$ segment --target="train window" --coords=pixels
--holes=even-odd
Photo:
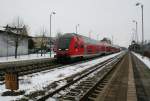
[[[58,44],[58,49],[64,49],[69,48],[69,46],[71,38],[67,38],[61,37],[60,39],[59,37]]]
[[[78,44],[76,42],[74,48],[77,48],[78,46]]]
[[[80,48],[84,48],[83,44],[82,46],[81,44]]]

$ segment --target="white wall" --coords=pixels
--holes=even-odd
[[[14,56],[15,54],[15,47],[14,38],[16,38],[12,35],[8,35],[7,37],[7,33],[0,33],[0,57],[7,56]],[[29,39],[25,38],[21,40],[20,40],[18,48],[18,55],[28,54],[28,40]],[[8,41],[8,45],[7,43]]]

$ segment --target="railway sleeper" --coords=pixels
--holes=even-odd
[[[104,86],[105,85],[99,85],[96,87],[102,89]]]
[[[95,83],[83,83],[79,86],[91,86]]]
[[[92,83],[94,81],[90,80],[85,80],[87,81],[83,81],[83,83]]]
[[[95,98],[91,97],[88,97],[88,101],[95,101]]]
[[[70,96],[74,97],[78,95],[79,94],[68,93],[69,94],[65,95],[66,97]]]
[[[92,78],[90,78],[90,80],[87,79],[81,82],[85,83],[83,82],[88,83],[89,83],[93,82]]]
[[[108,79],[104,79],[106,80],[102,81],[107,83],[108,81]]]
[[[69,90],[72,92],[80,92],[80,90],[74,89]]]
[[[77,96],[73,96],[69,95],[67,97],[66,95],[63,99],[63,101],[69,101],[67,100],[71,101],[75,101],[75,97]]]
[[[78,93],[78,94],[82,92],[82,90],[80,89],[75,89],[77,90],[71,89],[70,92],[73,92]]]
[[[79,94],[78,92],[70,92],[65,95],[70,95],[75,96]]]
[[[103,82],[99,85],[105,86],[106,84],[107,83]]]
[[[90,97],[95,98],[99,95],[98,94],[92,93],[90,96]]]
[[[83,90],[87,90],[85,91],[90,90],[88,89],[92,87],[91,86],[89,87],[85,86],[83,89]]]
[[[96,93],[97,94],[101,92],[100,90],[95,89],[93,93]]]
[[[77,86],[75,89],[81,90],[83,87],[81,86]]]
[[[81,93],[85,92],[89,89],[87,88],[82,88],[81,91]]]

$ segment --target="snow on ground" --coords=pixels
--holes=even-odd
[[[124,52],[119,52],[121,53],[118,53],[110,55],[103,57],[87,62],[74,65],[70,65],[64,66],[57,68],[56,68],[49,70],[37,73],[27,75],[20,77],[19,78],[19,90],[24,90],[26,91],[25,94],[28,94],[32,92],[33,91],[42,90],[44,86],[45,87],[47,86],[51,83],[55,81],[58,81],[70,76],[75,73],[80,72],[90,67],[95,65],[96,64],[106,60],[115,56]],[[0,96],[0,100],[1,99],[3,99],[5,101],[9,101],[11,99],[16,99],[22,96],[10,97],[8,97]],[[5,90],[5,85],[0,85],[0,95],[2,94],[2,92],[8,91],[7,90],[6,88]]]
[[[134,55],[138,57],[141,61],[145,63],[146,66],[147,64],[147,66],[150,70],[150,58],[146,57],[143,57],[139,54],[132,52]]]
[[[49,53],[45,53],[47,54],[43,54],[41,57],[41,54],[33,54],[25,55],[21,55],[17,56],[17,60],[15,57],[15,56],[4,57],[0,57],[0,63],[6,62],[10,62],[17,61],[26,60],[39,59],[46,58],[50,58],[50,54]],[[53,56],[56,54],[52,53],[51,57],[55,57]]]

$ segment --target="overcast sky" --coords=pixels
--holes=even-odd
[[[97,34],[99,34],[99,39],[101,39],[105,37],[113,38],[114,43],[122,46],[126,46],[127,47],[130,43],[132,35],[130,34],[133,32],[132,29],[135,28],[135,24],[131,21],[133,20],[137,20],[138,22],[138,32],[140,39],[138,40],[141,40],[141,8],[134,5],[138,2],[140,2],[145,5],[144,6],[144,29],[145,39],[150,40],[150,0],[0,0],[0,26],[6,25],[7,23],[11,23],[13,19],[14,19],[18,16],[22,18],[25,24],[27,24],[30,28],[30,32],[32,36],[36,35],[44,25],[47,30],[49,33],[49,16],[52,11],[56,11],[56,15],[52,15],[52,36],[56,36],[56,32],[60,31],[64,33],[69,32],[75,32],[75,27],[78,23],[79,25],[78,32],[83,35],[88,37],[90,32],[91,34],[91,38],[96,39],[97,39]]]

